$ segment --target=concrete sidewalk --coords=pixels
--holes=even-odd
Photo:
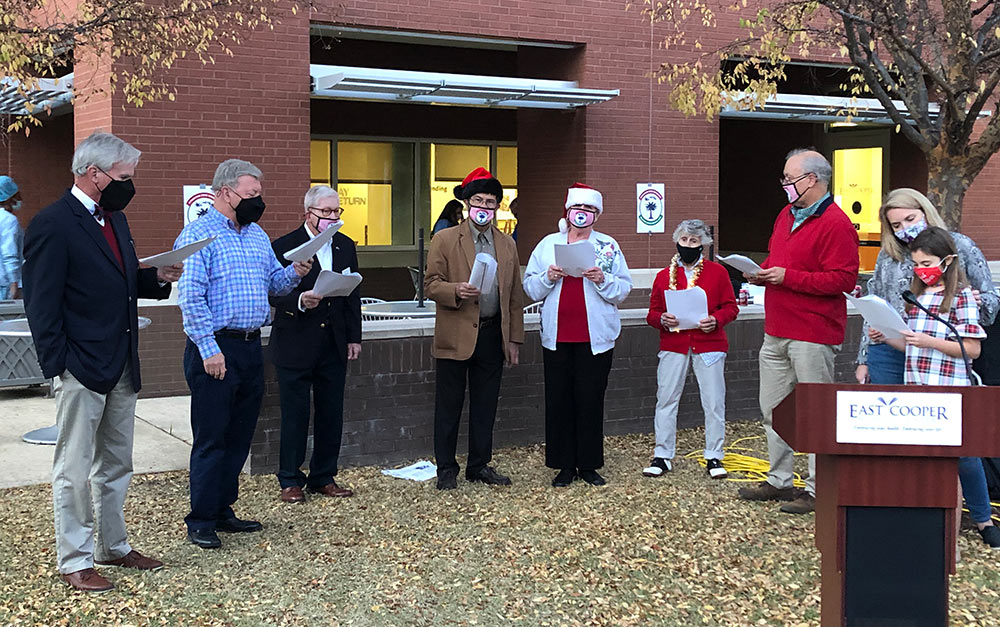
[[[27,388],[0,389],[0,467],[4,468],[0,476],[0,488],[5,488],[50,482],[54,446],[27,444],[20,439],[25,432],[55,424],[55,400],[46,396],[48,386]],[[133,456],[134,472],[141,473],[188,469],[192,438],[190,423],[190,396],[177,397],[139,399],[137,403]]]

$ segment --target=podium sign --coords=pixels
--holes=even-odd
[[[896,393],[849,391],[837,391],[836,442],[848,444],[927,445],[962,446],[962,395],[955,393]]]

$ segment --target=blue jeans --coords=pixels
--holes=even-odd
[[[980,458],[968,457],[960,457],[958,470],[964,498],[974,523],[983,523],[990,520],[991,512],[985,472]],[[868,356],[869,377],[872,384],[883,385],[898,385],[904,383],[905,354],[886,344],[870,344]]]

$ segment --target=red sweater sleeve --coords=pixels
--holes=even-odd
[[[821,259],[824,270],[815,272],[786,268],[784,286],[795,291],[822,296],[839,295],[844,292],[852,291],[856,283],[859,267],[858,234],[846,219],[843,226],[820,240],[817,255]]]
[[[719,265],[719,272],[713,272],[713,277],[719,277],[714,282],[713,288],[715,299],[718,304],[714,311],[710,312],[716,318],[718,326],[722,327],[736,319],[739,313],[739,309],[727,271]]]
[[[648,324],[655,329],[662,331],[663,327],[660,321],[662,315],[665,311],[665,305],[663,293],[669,286],[669,270],[665,269],[660,271],[655,277],[651,291],[650,298],[650,304],[646,319]]]

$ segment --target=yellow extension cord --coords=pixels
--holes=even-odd
[[[742,453],[754,450],[745,446],[739,446],[742,442],[761,439],[765,436],[751,436],[738,439],[728,446],[724,447],[724,456],[722,463],[726,470],[731,473],[740,473],[739,477],[728,476],[726,480],[741,483],[756,483],[766,480],[769,467],[769,461]],[[704,450],[697,450],[684,455],[686,459],[697,459],[700,466],[705,467]],[[805,488],[805,482],[796,472],[793,476],[793,486],[801,488]],[[1000,516],[991,516],[995,522],[1000,523]],[[991,507],[1000,507],[1000,503],[991,502]],[[806,453],[795,453],[795,455],[806,455]],[[967,513],[966,507],[962,509]]]

